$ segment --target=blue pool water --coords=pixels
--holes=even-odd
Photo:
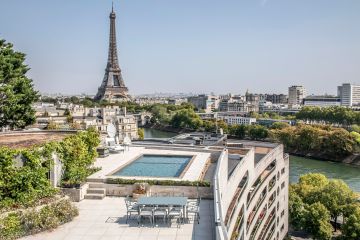
[[[141,157],[135,160],[128,165],[111,175],[120,176],[138,176],[161,177],[179,177],[193,156],[183,156],[153,155],[142,155]]]

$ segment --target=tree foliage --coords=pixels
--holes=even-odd
[[[280,142],[284,145],[286,150],[291,152],[303,154],[305,155],[310,154],[314,155],[319,154],[334,159],[345,157],[357,151],[358,147],[359,147],[353,134],[350,134],[347,130],[340,128],[336,128],[328,126],[312,125],[299,124],[280,129],[271,129],[271,134],[270,135],[274,141]]]
[[[353,124],[360,124],[360,113],[356,112],[349,108],[337,106],[323,108],[317,107],[311,107],[305,106],[296,114],[296,118],[302,120],[313,122],[340,125],[345,126],[349,126]]]
[[[360,211],[360,206],[357,202],[356,196],[352,190],[341,180],[335,179],[327,179],[324,175],[311,173],[301,176],[298,183],[291,186],[289,192],[289,203],[290,223],[296,228],[305,230],[309,233],[316,239],[331,239],[332,226],[330,224],[331,219],[337,222],[338,216],[343,216],[344,221],[345,223],[342,228],[342,236],[345,239],[355,239],[360,235],[352,234],[351,230],[358,231],[360,226],[355,222],[358,218],[357,212]],[[336,232],[336,224],[334,229]]]
[[[176,111],[176,112],[169,123],[175,128],[182,128],[193,129],[195,130],[202,126],[203,122],[199,116],[191,109],[183,109]]]
[[[24,64],[25,58],[25,54],[13,50],[13,45],[0,39],[0,127],[9,127],[13,129],[18,128],[22,128],[35,122],[35,111],[31,105],[38,99],[39,95],[34,89],[32,80],[25,76],[29,68]]]

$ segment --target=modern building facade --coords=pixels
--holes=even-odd
[[[227,124],[232,125],[251,125],[256,123],[256,118],[245,117],[233,116],[226,116],[228,117],[224,117],[224,120]]]
[[[308,96],[303,99],[303,105],[306,106],[326,107],[335,106],[339,106],[341,105],[341,101],[340,97],[334,96],[315,96],[311,95],[313,96]]]
[[[110,19],[110,29],[109,44],[107,65],[105,70],[105,74],[101,85],[98,90],[98,91],[95,97],[96,100],[107,100],[110,102],[129,100],[128,89],[125,85],[122,75],[118,60],[117,50],[116,35],[115,21],[116,17],[113,7],[109,17]]]
[[[295,85],[288,88],[288,103],[290,106],[297,105],[301,105],[303,101],[303,100],[306,96],[306,91],[305,87],[301,86],[297,86]]]
[[[360,105],[360,85],[353,84],[347,83],[345,83],[340,86],[338,86],[338,97],[340,97],[341,105],[342,106],[351,107]]]
[[[228,240],[233,239],[240,240],[279,239],[284,239],[288,231],[288,192],[289,160],[288,155],[284,155],[283,146],[279,145],[274,147],[262,146],[253,146],[249,147],[245,146],[241,149],[233,147],[228,143],[228,147],[222,152],[215,172],[214,181],[214,200],[216,231],[216,240]]]

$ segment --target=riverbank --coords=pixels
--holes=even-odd
[[[347,183],[351,188],[354,192],[360,192],[360,166],[355,166],[338,162],[330,161],[326,161],[317,159],[295,156],[290,154],[290,172],[289,177],[290,183],[297,183],[300,176],[309,173],[323,173],[326,177],[331,178],[341,179]]]

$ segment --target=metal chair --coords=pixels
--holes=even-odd
[[[169,207],[168,216],[169,222],[169,226],[171,226],[171,220],[173,219],[177,219],[177,227],[179,227],[182,222],[183,214],[183,208],[180,206],[171,206]]]
[[[127,224],[129,217],[130,219],[132,215],[138,215],[139,213],[139,207],[138,205],[135,201],[131,201],[129,198],[125,198],[125,202],[127,210],[127,214],[126,221]]]
[[[196,219],[199,225],[200,215],[200,206],[189,205],[188,207],[187,205],[187,213],[189,217],[189,214],[193,214],[194,216],[194,222]]]
[[[163,222],[165,225],[168,213],[166,208],[161,207],[157,207],[153,210],[153,214],[154,224],[156,223],[156,218],[162,218],[163,220]]]
[[[140,207],[139,210],[138,221],[138,225],[140,225],[142,218],[147,218],[150,220],[150,224],[153,226],[153,208],[149,207]]]

